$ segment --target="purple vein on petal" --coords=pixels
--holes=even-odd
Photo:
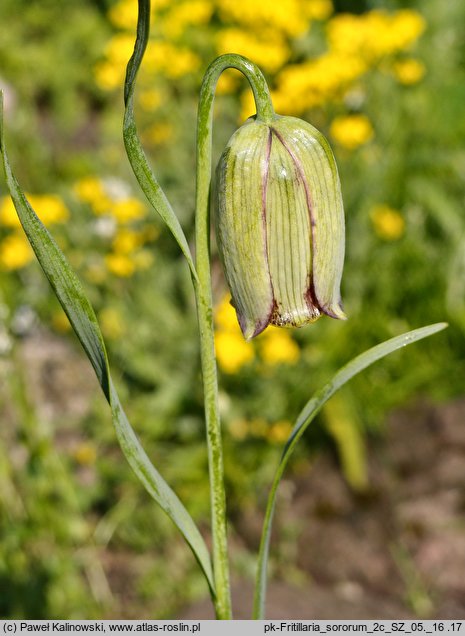
[[[318,316],[320,311],[325,313],[331,315],[320,302],[316,295],[313,273],[314,269],[314,262],[316,250],[316,239],[315,235],[316,229],[316,222],[313,203],[308,182],[307,182],[303,168],[300,161],[281,135],[276,129],[271,129],[290,156],[303,183],[309,216],[311,236],[311,271],[309,277],[309,285],[305,296],[309,309],[314,315]]]

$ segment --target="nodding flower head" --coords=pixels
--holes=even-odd
[[[255,337],[269,325],[298,327],[318,319],[322,314],[341,319],[346,318],[341,306],[340,287],[344,256],[344,216],[339,177],[333,154],[325,137],[310,124],[292,117],[277,117],[270,122],[250,119],[233,134],[219,162],[217,176],[216,232],[220,255],[241,329],[246,339]]]

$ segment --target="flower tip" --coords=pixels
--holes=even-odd
[[[255,322],[251,320],[247,320],[241,313],[237,312],[237,317],[243,335],[247,343],[264,331],[264,329],[268,326],[269,322],[268,320],[264,321],[260,321]]]
[[[329,307],[322,307],[321,309],[323,313],[332,318],[342,320],[347,320],[347,316],[343,310],[341,304],[337,303],[336,305]]]

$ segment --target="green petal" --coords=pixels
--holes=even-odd
[[[268,258],[275,304],[271,322],[279,326],[291,325],[300,326],[318,318],[321,313],[308,297],[308,292],[311,282],[311,217],[310,202],[303,172],[297,161],[279,133],[272,129],[272,138],[266,198],[266,217]]]
[[[240,128],[231,138],[218,166],[218,203],[216,219],[217,240],[234,306],[245,338],[249,339],[261,332],[268,325],[273,306],[273,298],[266,252],[266,233],[264,219],[264,184],[266,180],[269,137],[269,127],[259,122],[249,122]]]
[[[335,161],[328,143],[322,134],[307,122],[291,117],[283,117],[274,122],[273,126],[282,137],[301,168],[309,193],[311,204],[312,230],[311,236],[312,252],[312,287],[309,291],[314,301],[324,313],[337,318],[346,318],[340,306],[340,284],[343,270],[345,230],[343,205],[339,178]]]

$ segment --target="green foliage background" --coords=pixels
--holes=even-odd
[[[361,113],[371,122],[374,137],[352,149],[332,138],[344,192],[347,226],[347,252],[343,286],[347,324],[324,319],[291,335],[300,353],[293,363],[267,364],[256,349],[248,364],[221,376],[221,403],[225,425],[226,472],[232,532],[240,512],[261,506],[280,450],[279,441],[268,433],[276,423],[291,422],[309,395],[349,358],[382,340],[423,324],[448,320],[449,330],[383,362],[353,381],[319,420],[298,460],[303,462],[324,446],[336,450],[346,477],[353,488],[367,488],[364,449],[368,435],[381,435],[388,411],[419,399],[440,402],[462,395],[465,370],[465,120],[462,115],[465,98],[465,7],[460,0],[373,1],[364,3],[335,3],[336,11],[416,9],[426,20],[426,29],[410,53],[424,65],[425,76],[408,86],[396,80],[384,58],[373,64],[349,90],[300,113],[330,136],[335,117]],[[97,230],[95,208],[76,194],[76,184],[86,178],[105,179],[127,198],[141,199],[126,160],[121,139],[122,89],[107,90],[98,79],[98,68],[108,57],[108,42],[120,32],[109,14],[116,2],[2,0],[0,22],[7,25],[0,40],[0,83],[6,91],[7,125],[12,162],[26,191],[40,195],[58,194],[71,212],[70,220],[51,229],[82,278],[106,330],[110,355],[129,415],[158,466],[208,534],[208,491],[195,313],[188,272],[172,240],[148,210],[129,227],[142,234],[150,265],[124,277],[102,269],[103,256],[112,253],[112,235]],[[121,599],[128,601],[123,613],[129,617],[170,617],[184,604],[206,592],[191,556],[162,514],[156,510],[120,458],[106,407],[95,385],[76,378],[86,372],[37,264],[30,262],[15,270],[4,265],[0,271],[0,589],[0,614],[5,618],[70,618],[122,616]],[[176,78],[148,70],[141,83],[145,92],[155,83],[163,100],[152,109],[139,105],[141,129],[155,169],[187,232],[192,237],[196,97],[204,69],[213,56],[222,14],[214,13],[209,22],[184,34],[185,41],[199,57],[201,65]],[[23,354],[27,342],[69,339],[68,358],[54,371],[72,395],[83,393],[84,409],[43,411]],[[239,121],[241,84],[217,99],[215,144],[217,157]],[[292,57],[282,63],[302,64],[323,50],[327,18],[292,42]],[[402,215],[404,231],[390,241],[375,231],[372,209],[382,203]],[[238,547],[235,572],[247,576],[254,565],[247,548]],[[226,291],[217,259],[214,263],[215,296],[220,304]],[[55,382],[44,366],[36,382]],[[12,230],[2,223],[0,237],[3,241]]]

